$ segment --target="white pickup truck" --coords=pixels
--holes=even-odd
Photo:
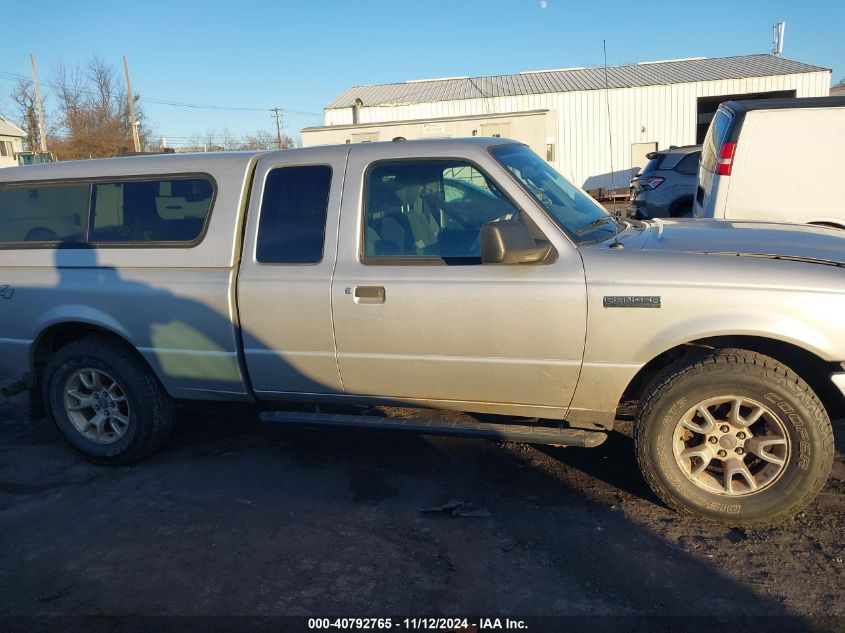
[[[670,507],[734,525],[755,525],[783,519],[808,504],[824,483],[834,459],[830,413],[842,411],[845,397],[845,232],[774,224],[703,221],[618,221],[524,146],[505,139],[379,143],[271,152],[133,157],[11,168],[0,171],[0,373],[12,379],[4,393],[30,389],[33,414],[48,413],[72,446],[99,463],[125,463],[147,455],[167,439],[177,399],[260,401],[268,422],[413,430],[582,447],[598,446],[611,430],[620,402],[638,401],[634,442],[644,476]],[[470,424],[321,413],[314,403],[432,407],[500,415],[499,422]]]

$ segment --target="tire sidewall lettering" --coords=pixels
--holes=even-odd
[[[675,497],[678,507],[692,510],[715,519],[744,523],[760,521],[763,517],[778,513],[778,508],[792,504],[819,480],[814,475],[824,464],[824,455],[820,454],[821,461],[817,466],[814,451],[822,449],[819,432],[817,399],[814,394],[770,360],[771,366],[761,367],[761,363],[736,361],[736,356],[726,354],[711,364],[666,372],[666,377],[660,377],[654,382],[655,395],[647,398],[642,414],[653,422],[643,433],[637,433],[641,462],[647,461],[655,466],[650,470],[655,491],[665,499]],[[690,480],[676,460],[673,451],[674,432],[682,416],[694,403],[723,394],[732,394],[753,399],[763,404],[782,422],[791,446],[787,467],[778,480],[765,490],[743,497],[731,497],[703,490]]]
[[[809,470],[812,451],[808,429],[802,418],[798,414],[793,406],[783,398],[772,392],[769,392],[764,395],[764,400],[772,404],[784,414],[784,418],[792,425],[798,437],[798,449],[796,457],[796,465],[804,471]]]

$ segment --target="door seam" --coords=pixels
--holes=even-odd
[[[345,394],[347,393],[343,382],[343,377],[340,369],[339,362],[337,340],[335,324],[334,299],[334,289],[335,277],[340,251],[340,247],[339,240],[343,206],[346,193],[345,188],[345,183],[349,162],[349,158],[351,151],[351,146],[347,151],[340,185],[341,189],[341,194],[338,209],[338,220],[336,225],[334,262],[331,273],[329,289],[330,309],[330,318],[335,362],[341,390]]]

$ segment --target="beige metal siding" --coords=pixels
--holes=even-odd
[[[612,89],[468,99],[399,105],[365,106],[360,109],[360,123],[395,123],[412,120],[431,120],[446,117],[505,114],[548,109],[552,120],[545,122],[545,133],[521,128],[514,117],[511,132],[512,138],[525,142],[544,157],[546,137],[551,137],[556,145],[556,167],[577,184],[586,188],[605,186],[626,187],[631,173],[631,146],[636,143],[656,141],[662,150],[672,145],[687,145],[695,142],[697,98],[702,97],[795,89],[798,97],[828,96],[830,84],[830,71],[805,73]],[[348,137],[315,129],[303,131],[303,145],[342,142]],[[325,125],[351,125],[351,108],[325,110]],[[427,138],[410,130],[405,134],[399,132],[381,135],[382,140],[403,135],[407,138]],[[455,125],[453,136],[471,135],[472,128]],[[608,129],[607,99],[610,104],[611,125]],[[609,131],[612,131],[613,149],[611,156]],[[610,171],[615,173],[611,184]]]
[[[454,138],[489,135],[499,133],[503,125],[507,126],[509,137],[521,140],[542,156],[546,156],[546,143],[548,138],[556,136],[556,113],[542,111],[529,113],[516,113],[509,115],[467,119],[439,120],[435,117],[410,122],[396,121],[387,122],[373,126],[362,124],[355,126],[337,126],[302,130],[302,146],[307,147],[321,145],[351,143],[360,142],[363,134],[367,140],[389,141],[398,137],[408,140],[443,138]],[[378,133],[377,139],[370,135]]]

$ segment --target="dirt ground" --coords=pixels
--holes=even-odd
[[[365,615],[493,615],[497,616],[614,615],[710,617],[809,615],[845,615],[845,457],[839,451],[831,479],[813,506],[785,526],[746,533],[677,517],[649,492],[635,465],[628,422],[599,449],[564,449],[382,432],[262,426],[253,410],[224,406],[184,410],[174,437],[160,453],[133,467],[100,467],[87,463],[64,444],[49,422],[26,423],[22,418],[23,398],[0,402],[0,616],[28,615]],[[421,512],[432,507],[462,503],[457,512]],[[845,446],[845,421],[835,424],[837,446]],[[816,631],[837,628],[842,616]]]

